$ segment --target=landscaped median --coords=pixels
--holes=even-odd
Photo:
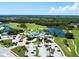
[[[39,50],[37,46],[36,49],[36,56],[39,56]]]

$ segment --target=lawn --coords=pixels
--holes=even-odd
[[[13,49],[12,50],[12,51],[21,57],[25,57],[25,52],[28,50],[24,47],[26,46],[19,46]]]
[[[77,50],[79,54],[79,30],[72,30],[72,32],[74,35],[75,39],[74,39],[76,46],[77,44]]]
[[[73,57],[78,55],[75,54],[74,45],[72,44],[72,40],[68,39],[66,39],[72,52],[69,52],[68,49],[63,47],[64,45],[63,41],[65,38],[56,37],[55,40],[56,43],[61,47],[64,52],[66,56]],[[75,38],[74,41],[77,47],[77,51],[79,54],[79,30],[74,29],[76,30],[71,30]],[[64,30],[65,32],[67,31],[65,30]]]
[[[7,47],[7,48],[11,46],[16,45],[16,43],[12,43],[12,40],[11,39],[8,39],[0,41],[0,45],[3,46]]]
[[[77,50],[79,54],[79,30],[77,29],[73,29],[75,30],[71,30],[73,34],[75,39],[74,39],[76,46],[77,44]]]
[[[47,29],[47,27],[45,26],[37,25],[33,23],[28,23],[26,24],[27,28],[27,31],[30,32],[30,33],[36,31],[34,32],[39,32]]]
[[[5,25],[17,30],[20,29],[22,29],[28,33],[34,32],[38,32],[48,29],[46,26],[37,25],[33,23],[25,23],[26,27],[20,27],[21,24],[19,23],[7,23],[9,24],[5,24]]]
[[[36,56],[39,56],[39,50],[37,46],[36,49]]]
[[[64,48],[64,43],[63,42],[64,38],[57,37],[56,36],[55,41],[61,48],[65,54],[66,56],[71,57],[76,57],[78,55],[75,54],[73,44],[72,45],[71,40],[68,40],[69,46],[71,50],[71,53],[65,46]]]
[[[22,29],[19,25],[21,24],[19,23],[11,23],[13,22],[9,23],[5,24],[5,25],[17,30],[18,29]]]

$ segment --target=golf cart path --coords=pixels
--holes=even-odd
[[[75,48],[75,52],[79,57],[79,53],[77,51],[77,47],[74,41],[72,39],[72,42]]]

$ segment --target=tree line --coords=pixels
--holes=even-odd
[[[12,22],[25,23],[34,23],[40,25],[42,25],[50,27],[57,26],[61,28],[65,28],[68,24],[73,23],[79,23],[79,16],[23,16],[9,17],[7,15],[7,21],[6,19],[6,18],[2,17],[4,18],[0,18],[0,21],[3,22],[8,21],[6,22]]]

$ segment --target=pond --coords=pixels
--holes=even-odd
[[[10,22],[2,22],[0,25],[1,27],[2,25],[5,29],[5,30],[9,31],[13,31],[13,29],[7,26],[4,25]]]
[[[64,37],[65,35],[65,34],[61,29],[57,28],[48,28],[47,32],[53,35],[56,34],[57,36]]]
[[[6,24],[10,22],[2,22],[1,24],[0,22],[0,26],[4,26]]]
[[[13,31],[13,29],[7,26],[3,26],[5,27],[5,30],[9,31]]]

